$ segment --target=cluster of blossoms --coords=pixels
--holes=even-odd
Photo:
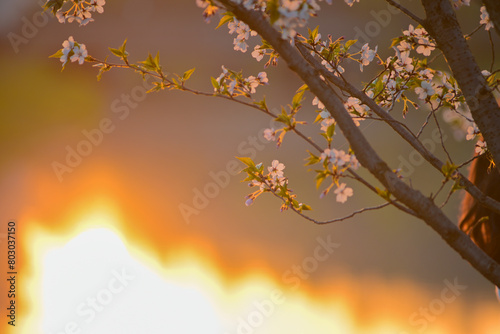
[[[481,13],[480,18],[481,18],[480,23],[481,24],[485,25],[485,30],[489,30],[494,27],[494,25],[492,21],[490,19],[489,14],[487,11],[485,6],[482,6],[480,9]]]
[[[71,35],[69,38],[62,43],[63,49],[59,50],[55,55],[55,56],[59,57],[63,67],[63,69],[69,59],[72,62],[78,61],[80,65],[84,63],[85,59],[88,55],[88,53],[85,45],[75,42]]]
[[[210,22],[212,16],[213,16],[218,12],[219,8],[219,7],[214,4],[213,1],[209,0],[196,0],[196,2],[197,6],[204,9],[203,15],[205,19],[206,22]]]
[[[237,33],[237,37],[233,41],[235,51],[240,51],[244,53],[248,50],[248,44],[245,42],[252,36],[256,36],[258,32],[251,30],[247,24],[234,18],[229,24],[228,22],[229,34]]]
[[[365,117],[369,116],[369,111],[370,111],[369,107],[363,104],[361,104],[361,101],[357,98],[353,97],[349,97],[344,105],[346,109],[350,112],[356,125],[359,126],[360,124],[359,122],[365,119]],[[368,90],[367,95],[371,97],[373,96],[373,92],[369,91]]]
[[[70,23],[74,21],[78,23],[82,26],[90,22],[94,21],[91,14],[95,12],[99,13],[103,13],[104,10],[103,7],[106,4],[105,0],[91,0],[87,1],[77,0],[68,0],[64,1],[58,0],[48,0],[45,4],[45,8],[51,8],[60,23],[64,23],[67,21]],[[63,10],[64,2],[68,2],[72,5],[68,10]]]
[[[288,180],[284,175],[285,165],[277,160],[272,161],[271,166],[267,167],[267,173],[264,172],[264,167],[262,163],[256,165],[250,158],[238,158],[248,166],[243,171],[247,173],[246,181],[249,181],[249,187],[258,187],[258,189],[244,198],[246,198],[245,205],[249,206],[253,204],[256,198],[265,192],[271,192],[283,199],[283,203],[279,211],[283,211],[292,208],[299,212],[312,209],[307,205],[300,203],[295,199],[296,195],[292,194],[292,190],[288,188]]]
[[[323,163],[325,170],[318,173],[319,176],[331,176],[333,180],[329,187],[322,192],[320,196],[322,199],[334,185],[338,186],[334,192],[336,195],[336,202],[345,203],[348,197],[353,196],[353,190],[347,186],[344,182],[339,184],[337,180],[340,178],[347,169],[357,170],[359,167],[359,163],[354,154],[347,154],[346,151],[327,148],[320,154],[319,161]]]
[[[255,45],[254,50],[251,55],[254,58],[259,62],[265,57],[263,56],[269,56],[269,60],[265,64],[264,68],[266,68],[270,65],[277,66],[278,59],[278,55],[273,49],[269,48],[267,48],[265,44],[261,45]]]
[[[422,27],[416,28],[412,25],[410,25],[408,30],[403,31],[404,36],[405,36],[403,40],[411,44],[416,50],[416,52],[425,56],[430,56],[431,53],[436,47],[435,43],[431,41],[429,33]]]
[[[242,95],[248,97],[256,92],[256,88],[260,85],[264,85],[268,84],[267,72],[262,72],[258,73],[257,77],[253,76],[249,76],[248,78],[244,78],[241,73],[237,73],[233,71],[229,70],[222,66],[222,72],[218,78],[213,79],[214,91],[221,94],[226,94],[232,97],[236,97]]]
[[[359,169],[359,163],[354,154],[347,154],[344,150],[329,149],[325,149],[323,153],[320,154],[320,161],[325,161],[330,164],[331,163],[336,169],[340,169],[351,168],[355,170]]]
[[[315,0],[309,0],[305,1],[299,0],[284,0],[278,10],[279,12],[279,18],[273,23],[282,29],[282,39],[292,39],[297,35],[296,28],[305,26],[310,16],[315,15],[320,8]]]
[[[316,16],[320,8],[317,2],[323,0],[281,0],[279,10],[278,8],[279,18],[273,23],[277,26],[281,28],[283,39],[289,39],[293,40],[297,33],[296,29],[300,27],[304,27],[311,16]],[[355,2],[359,2],[359,0],[344,0],[347,5],[352,6]],[[332,4],[332,0],[325,0],[328,4]]]
[[[246,200],[245,205],[250,206],[258,196],[267,190],[272,190],[277,191],[279,187],[284,186],[288,181],[284,176],[285,165],[277,160],[273,160],[271,164],[268,168],[268,175],[261,175],[260,180],[253,179],[248,185],[250,187],[258,187],[258,190],[246,196]],[[255,167],[260,168],[261,163]]]
[[[487,143],[483,140],[479,130],[476,125],[477,124],[473,124],[467,128],[467,131],[466,140],[472,140],[478,136],[480,137],[476,143],[475,152],[480,155],[485,153],[487,149],[486,144]]]
[[[461,92],[458,88],[456,81],[445,74],[429,68],[426,61],[410,55],[413,50],[427,57],[436,46],[430,39],[429,35],[422,27],[414,28],[411,24],[408,30],[404,31],[402,36],[395,39],[395,43],[393,47],[395,54],[382,63],[386,68],[386,72],[370,83],[365,89],[369,96],[376,96],[376,102],[381,106],[390,109],[402,98],[404,102],[403,115],[408,111],[408,104],[418,108],[417,104],[409,99],[405,94],[409,89],[413,89],[419,99],[429,104],[434,108],[445,106],[456,111],[465,101]]]

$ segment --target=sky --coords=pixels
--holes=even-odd
[[[59,59],[49,58],[69,36],[84,44],[93,57],[114,59],[107,47],[119,47],[126,38],[130,59],[137,62],[158,51],[164,71],[178,74],[195,67],[190,83],[194,89],[211,92],[210,78],[219,76],[222,65],[250,76],[266,70],[270,84],[257,90],[273,111],[289,103],[301,83],[280,59],[278,66],[266,69],[248,53],[235,52],[226,26],[215,30],[217,22],[205,23],[194,1],[108,1],[103,14],[94,15],[95,21],[82,28],[70,23],[63,24],[43,13],[34,1],[0,2],[0,118],[0,227],[6,231],[9,220],[17,223],[18,285],[18,328],[0,325],[14,333],[106,332],[200,333],[200,325],[207,333],[303,333],[302,327],[318,333],[471,333],[495,333],[499,308],[492,285],[456,254],[424,223],[389,207],[334,224],[317,226],[290,212],[279,212],[280,201],[265,194],[247,208],[244,197],[252,191],[243,181],[237,156],[250,156],[267,166],[275,159],[286,164],[285,173],[301,201],[314,207],[311,215],[319,219],[342,217],[357,209],[380,204],[380,199],[353,183],[355,196],[342,205],[331,194],[320,200],[313,174],[304,165],[308,147],[300,139],[288,134],[280,148],[262,138],[263,130],[272,126],[270,117],[229,101],[172,91],[144,94],[151,85],[137,74],[118,69],[105,73],[99,82],[96,67],[71,63],[63,71]],[[389,14],[385,1],[362,2],[350,8],[339,0],[310,22],[326,35],[365,38],[385,56],[390,56],[390,40],[412,22],[401,14]],[[369,140],[394,169],[401,165],[420,188],[429,193],[440,180],[436,172],[425,167],[412,150],[379,124],[365,122],[362,127]],[[451,130],[446,130],[446,145],[460,160],[467,160],[474,145],[457,139]],[[479,6],[475,3],[458,11],[466,31],[473,31],[479,19]],[[366,82],[376,67],[366,69],[362,76],[357,65],[346,67],[353,83]],[[299,119],[312,123],[316,115],[309,92]],[[418,127],[427,113],[413,109],[404,121],[413,129]],[[454,196],[444,211],[455,222],[461,196]],[[422,134],[436,155],[443,157],[430,129]],[[481,51],[488,36],[479,32],[470,45]],[[480,66],[488,67],[491,60],[487,52],[478,52]],[[337,133],[334,144],[347,151],[345,140]],[[416,1],[403,1],[421,15],[422,11]],[[6,286],[0,285],[3,304]],[[318,137],[309,127],[305,134]],[[92,297],[99,302],[92,309]],[[55,166],[67,165],[63,172]]]

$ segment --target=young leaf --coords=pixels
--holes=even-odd
[[[217,29],[224,24],[234,20],[234,14],[233,14],[230,12],[226,12],[222,18],[220,19],[219,23],[215,29]]]
[[[55,53],[52,55],[48,57],[50,58],[60,58],[64,55],[62,49],[59,50]]]
[[[241,161],[246,165],[250,167],[256,168],[256,166],[252,159],[248,157],[236,157],[237,159]]]
[[[193,68],[187,71],[183,74],[182,81],[187,81],[191,76],[195,70],[195,68]]]

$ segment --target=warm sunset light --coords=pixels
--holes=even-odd
[[[500,334],[500,301],[494,291],[500,283],[500,12],[493,4],[499,0],[137,0],[0,0],[0,219],[0,334]]]
[[[224,268],[217,268],[194,249],[190,252],[180,252],[177,259],[163,263],[152,253],[135,245],[133,238],[126,239],[121,231],[125,225],[112,204],[99,207],[68,225],[73,227],[64,234],[34,228],[29,235],[30,244],[29,253],[33,267],[28,271],[35,274],[25,280],[25,287],[32,298],[25,299],[29,310],[28,319],[19,329],[22,334],[36,333],[53,334],[121,332],[125,334],[142,332],[195,334],[199,333],[238,334],[287,332],[292,333],[318,333],[403,334],[406,324],[401,322],[401,314],[407,312],[394,304],[396,298],[426,300],[425,296],[416,296],[423,291],[419,286],[403,283],[390,287],[379,280],[367,285],[347,275],[335,279],[330,287],[340,288],[338,295],[328,293],[321,297],[310,295],[258,272],[234,281],[225,277]],[[379,310],[360,322],[359,307],[385,292],[389,293],[378,300]],[[425,334],[467,333],[451,323],[439,321]],[[484,313],[472,315],[484,333],[495,333],[493,329],[500,322],[489,319]],[[413,315],[414,328],[425,328],[436,316],[425,315],[422,310],[420,315]],[[462,302],[457,302],[446,306],[446,313],[439,317],[459,316]],[[481,308],[486,314],[494,312],[494,305]],[[355,298],[361,298],[360,303],[353,303],[353,290],[357,290]],[[397,296],[390,295],[391,291],[398,291]]]

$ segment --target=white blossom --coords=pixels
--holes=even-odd
[[[341,183],[334,192],[337,196],[336,197],[336,201],[341,203],[345,203],[347,200],[347,198],[353,195],[353,191],[352,188],[346,187],[346,185],[345,183]]]
[[[422,81],[421,83],[421,87],[419,87],[415,88],[415,93],[419,95],[419,98],[424,100],[425,99],[428,97],[432,96],[435,92],[433,88],[432,84],[426,81]]]
[[[481,18],[480,23],[481,24],[485,25],[485,30],[489,30],[494,27],[494,25],[492,21],[491,22],[489,14],[487,11],[485,6],[482,6],[480,9],[481,13],[480,18]]]

